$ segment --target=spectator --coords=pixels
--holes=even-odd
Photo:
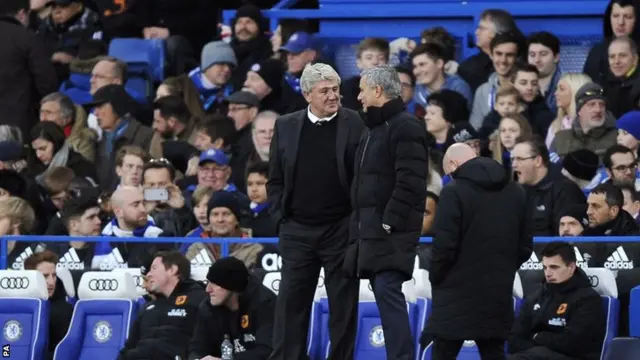
[[[87,5],[100,15],[100,21],[103,25],[104,33],[103,39],[107,42],[115,38],[130,38],[141,37],[144,24],[139,20],[145,18],[146,7],[148,4],[146,0],[128,0],[123,3],[110,0],[91,0]]]
[[[274,59],[267,59],[252,66],[247,74],[243,90],[247,90],[253,92],[260,100],[260,110],[270,110],[282,114],[286,114],[297,111],[305,107],[305,102],[303,97],[293,92],[290,86],[284,84],[284,79],[285,73],[282,63]]]
[[[633,186],[625,185],[617,186],[621,189],[624,198],[623,209],[631,215],[635,220],[636,224],[640,223],[640,194]]]
[[[175,95],[181,97],[189,110],[189,113],[199,121],[201,121],[205,117],[204,109],[198,90],[193,83],[187,74],[182,74],[176,77],[171,77],[166,79],[160,84],[156,90],[156,96],[155,101],[164,96]]]
[[[630,38],[625,36],[623,37],[618,37],[611,42],[608,49],[610,70],[613,76],[606,84],[607,92],[607,105],[610,112],[617,118],[630,111],[638,108],[640,97],[640,73],[637,69],[638,63],[638,45]]]
[[[58,256],[49,250],[29,256],[24,262],[24,270],[36,270],[43,275],[46,283],[48,293],[49,317],[49,333],[48,342],[47,359],[53,359],[55,349],[58,344],[66,335],[69,328],[73,313],[73,305],[67,302],[67,295],[62,281],[57,278],[56,268],[59,262]]]
[[[206,298],[206,294],[201,283],[190,279],[190,263],[181,253],[174,251],[159,251],[153,255],[153,260],[150,268],[146,274],[146,280],[152,293],[158,294],[156,299],[146,304],[136,320],[124,346],[119,355],[118,360],[132,360],[144,358],[152,359],[171,359],[176,356],[186,359],[189,351],[189,343],[194,331],[198,317],[199,305]]]
[[[512,34],[499,34],[490,41],[491,57],[495,71],[495,73],[490,76],[488,81],[480,86],[476,91],[473,100],[473,105],[469,121],[476,129],[480,129],[483,125],[485,117],[494,109],[495,95],[498,88],[510,83],[510,78],[513,74],[513,68],[520,51],[520,39]]]
[[[267,187],[273,221],[277,224],[280,241],[279,246],[282,259],[282,280],[280,284],[275,321],[272,360],[295,359],[306,356],[309,313],[321,267],[324,267],[329,303],[332,307],[329,323],[330,347],[327,354],[329,358],[349,359],[353,357],[356,328],[356,317],[358,282],[353,279],[345,279],[340,268],[342,255],[347,246],[348,236],[347,218],[350,212],[350,188],[354,169],[355,144],[359,141],[363,128],[362,121],[356,112],[341,107],[339,98],[340,78],[332,67],[320,63],[306,66],[301,77],[301,88],[309,103],[307,109],[282,116],[277,120],[269,158],[270,169]],[[312,262],[303,261],[306,257],[316,259]]]
[[[270,147],[274,132],[275,124],[276,121],[279,116],[276,112],[265,111],[258,114],[252,125],[252,145],[255,152],[252,161],[257,162],[264,161],[268,162],[270,153]]]
[[[436,43],[426,43],[418,46],[411,54],[411,60],[413,67],[413,72],[416,78],[417,85],[415,89],[414,100],[420,106],[426,106],[429,96],[434,92],[444,89],[455,91],[463,95],[469,108],[471,107],[473,95],[468,85],[463,79],[456,75],[447,75],[445,72],[445,65],[448,61],[452,60],[447,53],[446,49],[441,45]]]
[[[91,162],[95,162],[95,148],[97,140],[97,134],[93,129],[89,129],[87,123],[87,115],[83,108],[74,104],[68,96],[60,92],[56,92],[48,95],[43,98],[40,103],[40,121],[47,121],[54,122],[63,129],[66,141],[70,148],[81,155],[87,160]]]
[[[640,187],[640,176],[638,173],[638,162],[634,153],[629,149],[621,145],[616,144],[607,149],[603,159],[603,164],[607,175],[601,182],[611,183],[616,186],[623,185],[637,186]]]
[[[447,58],[452,59],[445,63],[445,73],[449,75],[457,74],[459,65],[456,61],[457,56],[456,51],[456,39],[443,27],[437,26],[422,31],[420,36],[422,44],[433,43],[438,44],[443,47]]]
[[[40,122],[32,128],[30,136],[30,141],[32,148],[36,155],[37,159],[31,166],[30,170],[36,177],[36,179],[41,185],[46,172],[56,167],[64,166],[73,170],[76,175],[90,178],[95,181],[97,177],[95,166],[81,155],[73,150],[68,143],[66,143],[63,129],[53,122]]]
[[[499,123],[498,131],[490,136],[490,149],[492,153],[492,158],[502,165],[509,172],[511,172],[511,154],[516,144],[520,140],[527,140],[532,138],[533,134],[529,123],[525,117],[520,114],[506,114]]]
[[[512,115],[513,114],[519,114],[524,110],[522,98],[519,91],[510,84],[508,85],[502,86],[496,90],[494,108],[485,118],[482,128],[479,130],[482,138],[489,137],[496,132],[494,131],[499,129],[499,125],[503,117]]]
[[[360,41],[356,50],[356,65],[359,71],[362,71],[380,65],[389,63],[389,41],[382,38],[377,38],[369,37]],[[341,84],[342,105],[347,108],[358,111],[362,108],[361,104],[357,99],[360,89],[359,90],[360,75],[348,79]],[[406,78],[404,83],[407,83]]]
[[[24,180],[18,173],[13,170],[9,169],[0,169],[0,199],[11,197],[9,196],[23,197],[25,192],[26,186],[25,178]],[[2,167],[4,162],[0,161],[0,167]],[[2,151],[2,147],[0,144],[0,152]]]
[[[256,119],[259,110],[260,102],[256,95],[248,91],[239,91],[224,99],[228,104],[228,116],[233,119],[235,126],[236,134],[233,142],[227,143],[230,147],[231,157],[231,164],[233,181],[243,193],[245,190],[245,172],[247,164],[254,151],[252,140],[252,131],[253,123]]]
[[[464,122],[468,119],[469,111],[464,107],[459,105],[464,101],[464,97],[459,93],[452,90],[443,89],[431,95],[428,100],[424,119],[427,131],[434,137],[435,141],[434,147],[443,154],[451,144],[456,141],[452,138],[456,131],[451,129],[455,124]]]
[[[425,204],[425,208],[423,216],[422,228],[421,232],[421,236],[433,236],[432,228],[435,217],[437,213],[437,208],[438,206],[440,193],[442,189],[442,185],[430,185],[432,186],[427,186],[427,190]]]
[[[522,114],[528,119],[532,129],[534,132],[544,138],[548,129],[554,118],[554,116],[548,108],[544,99],[540,94],[538,69],[535,66],[524,63],[516,63],[513,70],[511,80],[514,86],[518,91],[522,101],[523,109]]]
[[[108,191],[113,190],[117,187],[122,186],[126,186],[137,187],[141,185],[143,178],[143,170],[144,164],[148,161],[149,157],[147,153],[143,149],[138,146],[132,145],[125,145],[118,150],[115,157],[115,172],[118,178],[117,184],[107,188],[102,188]]]
[[[491,58],[493,50],[491,44],[495,36],[499,34],[515,34],[516,36],[520,33],[514,20],[509,12],[499,9],[486,9],[480,15],[480,20],[475,32],[476,41],[476,45],[480,50],[477,54],[470,57],[459,65],[458,73],[470,86],[473,93],[484,83],[488,81],[490,76],[494,71],[494,63]]]
[[[234,88],[230,82],[233,71],[237,68],[238,64],[236,57],[230,45],[222,41],[209,42],[202,50],[200,66],[190,71],[189,77],[198,91],[205,112],[210,114],[219,113],[226,113],[226,109],[224,99],[231,94]]]
[[[593,152],[587,149],[579,149],[568,154],[562,161],[562,174],[581,188],[583,191],[587,189],[597,173],[599,164],[598,156]]]
[[[268,28],[268,21],[261,13],[260,9],[253,5],[244,5],[238,9],[232,23],[233,34],[230,44],[235,53],[238,64],[238,68],[232,80],[233,89],[241,89],[249,74],[248,73],[254,64],[263,62],[271,57],[272,53],[270,40],[266,35]]]
[[[168,140],[178,140],[190,143],[195,143],[196,133],[195,129],[196,125],[196,120],[191,115],[186,105],[180,97],[173,95],[162,97],[155,101],[154,106],[154,121],[152,127],[155,132],[160,136],[154,136],[150,146],[153,150],[149,152],[156,154],[162,154],[162,142]]]
[[[427,346],[433,337],[433,359],[451,359],[457,355],[465,339],[474,339],[484,358],[493,359],[503,356],[505,340],[508,336],[508,327],[513,322],[512,307],[512,296],[514,276],[520,265],[528,259],[532,250],[532,239],[530,231],[530,211],[527,207],[527,196],[519,186],[509,182],[504,169],[496,162],[490,159],[478,157],[470,147],[457,143],[446,152],[443,164],[446,173],[455,175],[456,182],[444,188],[441,194],[441,204],[434,222],[433,258],[428,274],[433,288],[432,314],[421,338],[421,346]]]
[[[26,200],[12,196],[0,200],[0,233],[2,236],[25,235],[29,234],[33,229],[36,222],[35,214],[32,208]],[[37,244],[7,240],[7,263],[11,269],[18,270],[22,269],[24,260],[38,250],[45,249]]]
[[[557,132],[561,130],[571,129],[573,122],[577,115],[575,96],[581,87],[586,84],[593,82],[587,75],[575,73],[566,73],[559,79],[554,96],[556,100],[557,109],[557,116],[548,129],[545,144],[550,147]]]
[[[282,46],[279,50],[286,53],[286,60],[287,70],[284,78],[291,91],[296,94],[302,94],[300,83],[300,76],[306,65],[314,62],[318,57],[318,52],[317,50],[318,44],[315,38],[310,33],[300,31],[293,34],[284,46]]]
[[[267,360],[272,352],[272,337],[276,295],[250,275],[243,263],[233,257],[228,257],[220,260],[211,266],[207,275],[208,284],[206,289],[209,299],[201,303],[198,312],[198,317],[189,348],[189,359],[209,359],[226,356],[220,352],[223,341],[228,340],[234,344],[233,358],[240,360]],[[244,314],[239,317],[235,314]]]
[[[559,65],[560,59],[560,40],[552,33],[545,31],[534,33],[528,37],[528,63],[537,67],[539,78],[538,83],[540,92],[543,97],[548,108],[555,115],[558,110],[555,92],[562,75]]]
[[[37,105],[43,96],[56,91],[58,86],[55,70],[45,49],[44,45],[31,30],[27,29],[29,14],[29,0],[3,0],[0,6],[0,54],[4,54],[0,58],[0,112],[3,116],[3,124],[17,126],[21,129],[23,134],[28,134],[37,120]]]
[[[616,123],[618,129],[617,144],[624,146],[631,150],[636,158],[638,158],[640,147],[640,111],[632,111],[623,115]]]
[[[619,37],[628,36],[637,42],[640,38],[640,27],[636,26],[637,19],[640,13],[637,8],[637,4],[632,0],[610,0],[604,14],[603,31],[604,39],[590,50],[584,65],[583,73],[587,75],[596,83],[604,87],[612,75],[609,68],[608,57],[608,49],[612,40]]]
[[[268,200],[266,185],[268,181],[268,177],[269,167],[268,162],[259,162],[248,167],[247,172],[247,193],[251,202],[250,206],[253,213],[253,217],[249,224],[255,237],[273,237],[277,236],[276,225],[268,212],[270,204]]]
[[[615,120],[607,110],[605,102],[605,95],[601,86],[593,83],[589,83],[582,86],[575,96],[577,117],[573,122],[570,129],[558,131],[550,147],[550,151],[555,152],[560,158],[564,158],[568,153],[581,148],[586,148],[596,153],[601,159],[607,148],[616,143],[617,131],[615,128]]]
[[[55,167],[48,171],[43,178],[42,185],[47,192],[48,198],[53,204],[57,210],[61,210],[71,194],[68,191],[71,181],[75,176],[74,171],[66,167]]]
[[[585,236],[630,236],[640,234],[639,228],[631,214],[623,210],[624,201],[624,197],[621,190],[617,187],[611,184],[601,184],[591,191],[587,200],[588,208],[587,213],[589,220],[589,229],[585,232]],[[608,248],[616,248],[615,244],[607,244]]]
[[[407,108],[408,112],[417,116],[420,117],[416,112],[417,109],[416,104],[413,98],[415,92],[414,89],[416,85],[416,79],[413,71],[403,66],[396,66],[395,69],[398,74],[399,75],[402,87],[402,98]]]
[[[553,236],[557,234],[558,226],[557,221],[559,212],[571,205],[585,203],[585,197],[579,186],[563,176],[557,177],[550,168],[549,152],[540,138],[535,137],[528,140],[519,141],[515,146],[511,154],[512,167],[519,183],[523,184],[529,195],[529,203],[533,206],[532,225],[533,236]]]
[[[587,214],[587,205],[583,204],[579,204],[577,205],[572,205],[563,210],[559,214],[559,225],[558,234],[563,237],[565,236],[576,237],[581,236],[587,228],[589,222]]]
[[[413,345],[407,310],[401,288],[404,281],[410,280],[413,272],[412,260],[415,259],[425,205],[427,172],[427,139],[424,125],[406,112],[401,96],[400,78],[392,67],[385,65],[365,70],[361,76],[359,100],[363,103],[364,121],[367,130],[361,140],[354,160],[356,165],[352,187],[352,219],[350,225],[350,242],[345,254],[344,269],[348,276],[370,280],[380,313],[382,325],[386,330],[386,358],[394,359],[411,358],[416,350]]]
[[[605,317],[600,296],[592,289],[589,279],[582,270],[577,267],[574,247],[566,242],[552,242],[546,246],[542,252],[542,261],[544,266],[545,286],[526,300],[514,325],[508,345],[508,360],[541,359],[557,359],[578,358],[592,360],[600,359],[602,344],[605,333]]]
[[[233,119],[227,116],[217,115],[208,115],[201,124],[196,127],[196,139],[194,145],[199,151],[203,152],[212,148],[224,150],[229,150],[236,136],[236,132]]]
[[[192,195],[193,214],[197,221],[199,226],[189,232],[186,236],[194,238],[201,238],[203,233],[210,231],[210,224],[207,209],[208,202],[215,191],[211,187],[203,186],[198,186],[195,190]],[[186,253],[190,245],[189,243],[183,243],[180,249],[180,253]]]

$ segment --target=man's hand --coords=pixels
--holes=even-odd
[[[143,34],[145,39],[164,39],[166,40],[170,35],[169,29],[168,28],[156,27],[147,27],[143,29]]]
[[[179,188],[174,184],[172,184],[167,187],[167,190],[169,194],[169,199],[166,203],[172,208],[177,209],[181,209],[185,204],[185,200]]]

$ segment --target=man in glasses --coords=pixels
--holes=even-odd
[[[636,183],[638,180],[638,170],[637,161],[633,151],[626,147],[625,146],[616,144],[607,149],[603,159],[603,163],[607,176],[603,182],[611,182],[613,185],[620,186],[630,185],[635,187]]]
[[[573,124],[571,129],[562,130],[558,132],[550,148],[551,151],[556,153],[562,159],[569,153],[582,148],[588,149],[594,152],[599,156],[601,161],[606,149],[615,144],[616,144],[617,132],[615,119],[607,110],[604,91],[600,85],[593,83],[589,83],[582,86],[576,93],[575,98],[577,116]]]

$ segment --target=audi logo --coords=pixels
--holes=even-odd
[[[90,280],[88,285],[90,290],[95,291],[115,291],[117,290],[119,285],[117,280],[113,279],[94,279]]]
[[[30,283],[28,278],[26,277],[5,277],[0,279],[0,288],[5,289],[26,289],[28,288]]]
[[[273,290],[278,291],[279,291],[279,287],[281,280],[279,279],[274,279],[271,285]]]
[[[599,285],[599,280],[598,276],[592,275],[588,276],[588,277],[590,281],[591,286],[595,288],[596,287]]]
[[[143,287],[143,277],[141,276],[133,276],[134,281],[136,286],[139,287]]]

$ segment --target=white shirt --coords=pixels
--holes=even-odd
[[[310,109],[310,107],[309,105],[307,112],[308,117],[313,124],[315,124],[318,122],[323,122],[327,121],[327,122],[331,120],[337,116],[337,112],[330,116],[331,117],[324,118],[320,118],[313,114]]]

